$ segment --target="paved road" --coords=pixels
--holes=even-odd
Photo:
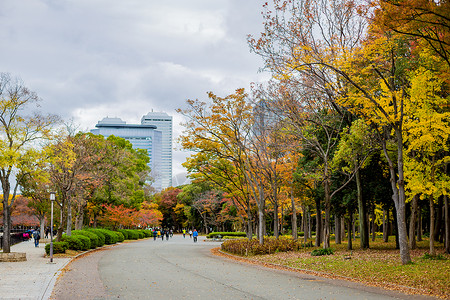
[[[118,245],[103,251],[99,251],[78,259],[70,264],[70,268],[57,283],[54,290],[53,299],[204,299],[374,299],[430,299],[425,297],[404,295],[344,281],[331,280],[293,272],[281,271],[240,263],[210,254],[210,248],[219,247],[218,243],[200,241],[194,244],[190,237],[174,236],[170,241],[146,240]]]

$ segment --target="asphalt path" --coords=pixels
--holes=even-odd
[[[221,245],[215,242],[204,242],[201,238],[196,244],[188,235],[185,239],[179,234],[167,241],[149,239],[130,243],[125,243],[81,257],[72,262],[57,283],[53,292],[52,299],[200,299],[374,299],[431,299],[423,296],[412,296],[346,281],[328,279],[300,273],[267,268],[212,255],[210,250]]]

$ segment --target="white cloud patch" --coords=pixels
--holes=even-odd
[[[206,92],[212,91],[221,96],[233,93],[236,88],[248,88],[250,83],[265,77],[257,72],[262,63],[260,59],[249,52],[246,38],[248,34],[256,34],[262,30],[261,1],[223,0],[219,1],[203,0],[173,0],[169,1],[143,0],[27,0],[23,1],[0,1],[0,39],[4,46],[0,48],[0,72],[8,72],[23,79],[26,85],[43,99],[41,106],[44,111],[58,114],[64,119],[73,119],[83,129],[90,129],[105,116],[117,116],[130,123],[139,123],[142,115],[151,110],[164,111],[174,116],[174,135],[178,136],[181,131],[175,109],[184,107],[187,99],[206,99]],[[179,168],[185,154],[174,154],[174,172]]]

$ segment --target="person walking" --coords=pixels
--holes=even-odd
[[[166,239],[168,242],[170,233],[169,229],[167,229],[165,231],[166,235]]]
[[[190,238],[192,238],[192,234],[193,234],[192,230],[189,231]],[[194,230],[195,230],[195,229],[194,228]]]
[[[184,239],[186,234],[186,229],[184,229],[182,230],[183,236]]]
[[[195,228],[192,234],[194,238],[194,243],[197,242],[198,232],[196,230]]]
[[[35,247],[39,247],[40,234],[39,229],[38,227],[33,233],[34,243],[35,243]]]
[[[165,232],[164,229],[161,229],[161,234],[162,242],[164,239]]]
[[[157,236],[158,233],[156,228],[154,228],[152,233],[153,235],[154,240],[156,240]]]

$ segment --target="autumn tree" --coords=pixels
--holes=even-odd
[[[431,50],[437,55],[450,67],[450,3],[446,1],[412,0],[403,0],[399,1],[387,0],[378,0],[374,2],[376,8],[374,16],[374,22],[381,27],[409,37],[418,41],[425,47]]]
[[[199,101],[188,100],[188,108],[183,110],[177,110],[186,117],[185,130],[180,138],[183,148],[197,152],[195,155],[207,158],[212,158],[219,163],[214,165],[223,165],[229,170],[235,169],[237,176],[233,176],[236,180],[232,182],[238,187],[243,187],[239,194],[246,199],[246,203],[250,203],[249,195],[252,194],[254,200],[258,203],[259,207],[263,207],[257,191],[259,184],[259,180],[251,168],[251,160],[248,143],[252,127],[252,109],[250,105],[247,101],[247,95],[243,89],[238,89],[235,93],[224,97],[220,97],[212,93],[208,93],[211,103],[207,103]],[[247,205],[246,209],[247,219],[247,233],[250,239],[252,235],[252,215],[251,206]],[[209,163],[203,159],[198,161],[203,161]],[[243,181],[246,185],[242,185]]]
[[[0,179],[2,187],[3,197],[3,223],[4,229],[3,248],[3,252],[10,253],[11,214],[11,208],[16,198],[18,189],[18,185],[12,186],[12,179],[16,174],[20,176],[15,178],[16,182],[20,182],[23,176],[27,176],[30,173],[22,167],[28,166],[27,161],[33,160],[36,152],[34,149],[38,140],[50,138],[51,134],[51,130],[57,120],[56,116],[44,116],[36,112],[27,115],[33,105],[36,105],[39,99],[37,95],[24,86],[24,84],[18,79],[12,79],[9,74],[1,73],[0,76]],[[21,171],[16,173],[17,169]]]

